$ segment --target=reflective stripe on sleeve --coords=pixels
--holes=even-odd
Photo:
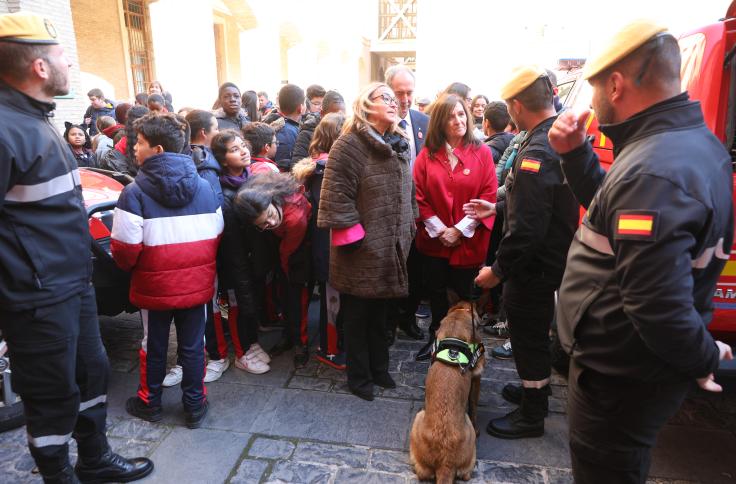
[[[725,260],[729,260],[729,254],[725,253],[723,249],[723,238],[720,238],[716,245],[705,249],[701,255],[692,261],[692,267],[698,269],[702,269],[708,266],[714,256],[719,259]]]
[[[36,448],[48,447],[49,446],[63,445],[69,442],[72,434],[70,433],[63,435],[50,435],[37,437],[33,437],[28,433],[28,441],[30,445]]]
[[[84,402],[81,402],[79,408],[79,413],[94,406],[100,403],[105,403],[108,396],[104,394]]]
[[[578,231],[577,236],[578,240],[585,245],[598,252],[609,255],[614,255],[611,245],[606,237],[595,232],[584,224],[581,224]],[[691,264],[694,269],[703,269],[709,265],[714,256],[723,260],[729,260],[729,254],[725,253],[723,249],[723,238],[721,238],[716,245],[705,249],[700,256],[692,260]]]
[[[577,234],[578,240],[587,246],[598,252],[608,255],[615,255],[607,238],[591,229],[584,224],[581,224]]]
[[[80,185],[80,177],[78,168],[70,172],[51,179],[44,182],[32,185],[25,185],[15,184],[6,194],[5,201],[16,202],[34,202],[42,200],[73,190],[75,186]]]

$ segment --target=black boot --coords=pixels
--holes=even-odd
[[[392,324],[387,324],[387,326],[385,330],[385,335],[386,343],[387,347],[391,347],[394,344],[396,336],[396,326]]]
[[[520,405],[522,401],[523,391],[522,386],[517,384],[507,383],[503,388],[501,394],[504,399],[508,402],[518,405]]]
[[[504,386],[501,393],[502,397],[507,401],[514,404],[519,405],[521,404],[523,395],[523,390],[521,385],[509,383]],[[548,385],[542,388],[547,390],[547,395],[551,397],[551,387]],[[545,418],[547,415],[549,411],[545,410]]]
[[[309,358],[308,347],[305,345],[299,345],[295,347],[293,361],[295,369],[303,368],[308,364]]]
[[[384,373],[386,374],[377,375],[373,377],[373,382],[377,385],[388,389],[392,389],[396,388],[396,384],[392,377],[391,377],[389,373]]]
[[[294,346],[293,342],[287,337],[283,337],[280,341],[267,352],[272,359],[282,354],[291,350]]]
[[[424,333],[419,327],[416,322],[416,317],[412,315],[410,319],[404,319],[398,323],[398,327],[410,338],[416,340],[420,340],[424,338]]]
[[[42,474],[43,480],[45,484],[79,484],[80,482],[77,477],[73,469],[69,463],[63,470],[55,474],[51,475],[46,475]]]
[[[115,453],[107,445],[107,449],[96,459],[90,460],[80,455],[74,470],[79,480],[84,483],[129,482],[141,479],[149,475],[153,470],[154,466],[152,461],[144,457],[140,457],[127,459]]]
[[[432,353],[432,349],[435,341],[435,332],[430,328],[429,332],[430,334],[428,341],[419,351],[415,357],[415,361],[425,361],[430,359]]]
[[[491,435],[499,438],[508,439],[514,439],[534,437],[541,437],[544,433],[544,419],[548,409],[548,396],[549,390],[548,385],[540,389],[532,388],[523,388],[521,406],[503,417],[491,420],[485,430]]]
[[[198,408],[193,409],[189,410],[185,409],[185,422],[188,428],[193,429],[199,428],[202,424],[208,412],[209,404],[207,399],[204,399]]]

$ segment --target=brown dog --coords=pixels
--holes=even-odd
[[[469,480],[476,463],[477,411],[481,375],[484,367],[484,356],[481,355],[475,367],[464,370],[459,366],[436,360],[429,369],[426,380],[425,408],[416,415],[410,435],[410,461],[419,480],[428,480],[435,476],[437,484],[452,483],[456,476],[463,480]],[[482,331],[476,309],[470,302],[463,301],[457,302],[457,296],[451,295],[451,307],[441,324],[436,336],[438,341],[448,338],[452,338],[475,344],[481,343]],[[479,301],[477,307],[483,307]]]

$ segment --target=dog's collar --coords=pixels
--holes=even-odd
[[[469,369],[473,370],[485,351],[483,343],[469,343],[456,338],[445,338],[440,340],[435,340],[432,350],[432,362],[439,361],[448,364],[460,367],[462,374]]]

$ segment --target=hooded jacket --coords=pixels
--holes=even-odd
[[[309,145],[310,145],[316,128],[322,119],[320,113],[309,113],[304,115],[300,124],[299,129],[292,152],[292,165],[294,165],[305,158],[309,157]]]
[[[94,137],[98,132],[96,122],[99,117],[105,116],[109,116],[116,119],[115,112],[115,104],[107,98],[105,105],[101,108],[94,108],[90,105],[85,112],[81,125],[88,128],[89,135]],[[87,124],[83,121],[87,118],[91,118],[90,124]]]
[[[221,168],[210,148],[206,146],[191,144],[191,155],[196,167],[198,174],[204,179],[209,182],[216,194],[219,204],[222,206],[224,200],[221,186],[219,178],[221,172]]]
[[[113,257],[122,270],[132,271],[130,301],[139,308],[158,310],[190,308],[207,302],[213,297],[217,250],[224,224],[220,206],[215,193],[210,184],[198,175],[192,159],[186,155],[166,152],[146,159],[132,184],[127,185],[121,194],[114,215],[111,246]]]

